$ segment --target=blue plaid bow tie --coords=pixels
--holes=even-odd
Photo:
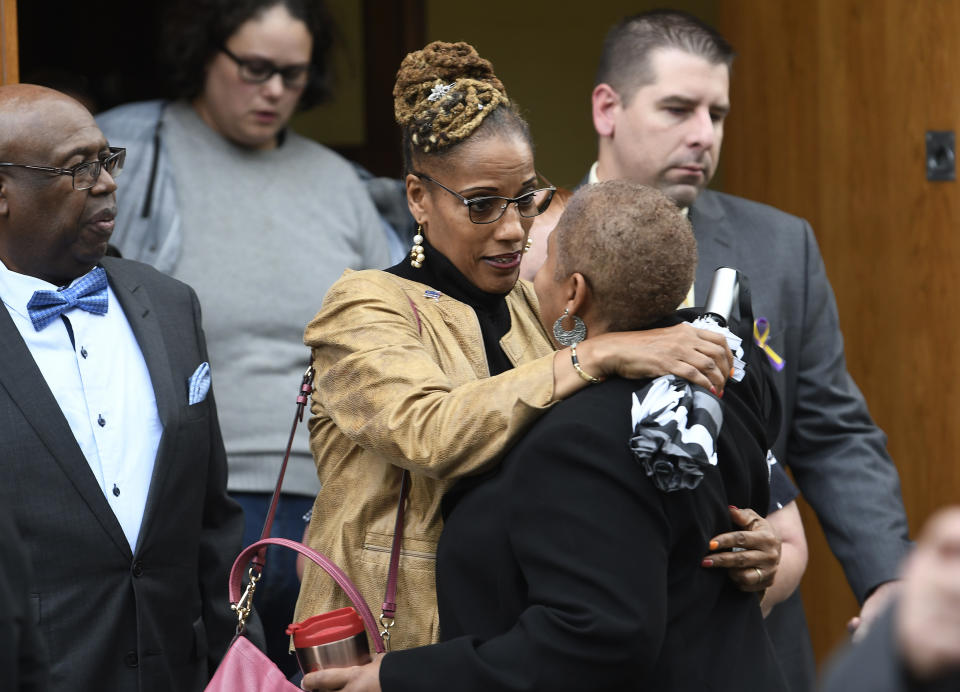
[[[36,331],[40,331],[62,314],[74,308],[78,308],[94,314],[105,314],[108,308],[107,279],[105,270],[101,267],[96,267],[69,287],[58,291],[41,290],[34,293],[27,305],[28,313]]]

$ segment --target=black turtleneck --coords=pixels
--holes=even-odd
[[[507,294],[488,293],[476,287],[457,269],[453,263],[437,250],[425,239],[423,243],[426,258],[419,269],[412,267],[408,258],[385,271],[409,280],[425,284],[453,299],[470,306],[477,316],[487,359],[490,375],[496,375],[514,367],[500,346],[500,339],[510,330],[511,320],[505,298]]]

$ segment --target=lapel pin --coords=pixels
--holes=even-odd
[[[754,337],[754,341],[766,354],[773,368],[777,371],[781,371],[785,365],[784,360],[780,355],[775,352],[768,342],[770,335],[770,328],[769,321],[764,317],[760,317],[755,320],[753,332]]]

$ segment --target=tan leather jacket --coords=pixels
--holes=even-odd
[[[500,342],[514,369],[490,378],[477,317],[471,307],[443,295],[436,299],[424,294],[431,288],[382,271],[347,272],[328,292],[320,312],[306,328],[305,343],[312,347],[316,376],[310,425],[311,445],[323,489],[317,494],[306,542],[332,559],[353,579],[376,617],[383,601],[400,479],[399,467],[410,469],[412,482],[405,516],[397,595],[397,616],[390,646],[394,650],[432,643],[439,637],[434,578],[435,552],[441,529],[440,503],[444,493],[457,478],[496,464],[509,446],[553,403],[553,348],[538,318],[538,305],[531,284],[520,281],[507,297],[512,327]],[[327,575],[309,562],[305,571],[295,621],[350,604]]]

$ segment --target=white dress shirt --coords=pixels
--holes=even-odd
[[[141,350],[113,289],[108,287],[108,312],[102,316],[76,308],[63,313],[73,329],[75,348],[64,320],[59,317],[39,332],[34,329],[26,306],[35,291],[61,288],[40,279],[11,271],[0,260],[0,296],[64,415],[103,493],[120,524],[131,547],[135,551],[162,430],[151,380]]]

